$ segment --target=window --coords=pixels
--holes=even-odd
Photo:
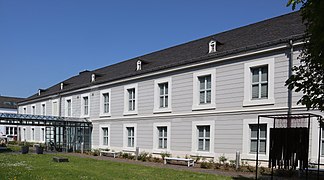
[[[35,128],[31,128],[31,140],[34,141],[35,141]]]
[[[135,88],[130,89],[126,90],[128,91],[128,97],[129,95],[128,102],[128,110],[130,111],[134,111],[136,106],[135,103]]]
[[[209,53],[217,52],[216,51],[216,41],[212,40],[209,42]]]
[[[138,110],[137,101],[138,98],[137,93],[138,95],[137,88],[137,84],[133,84],[124,87],[124,115],[133,115],[137,114],[137,108]]]
[[[256,99],[267,98],[268,96],[268,66],[260,66],[262,67],[257,67],[251,68],[252,78],[252,99]]]
[[[47,104],[43,103],[41,105],[41,113],[44,117],[46,114],[46,105]]]
[[[171,103],[172,105],[171,96],[172,86],[171,81],[171,77],[167,77],[169,78],[164,78],[156,80],[155,79],[154,85],[155,83],[154,92],[154,113],[167,112],[171,112]]]
[[[58,116],[59,115],[58,112],[59,114],[58,109],[58,101],[56,100],[55,99],[52,103],[52,115],[54,116]]]
[[[81,96],[81,117],[89,117],[90,115],[90,98],[89,100],[90,94],[84,94],[82,95]]]
[[[36,109],[35,105],[32,105],[31,108],[32,109],[31,113],[32,115],[36,115]]]
[[[200,97],[200,104],[210,104],[211,102],[211,75],[207,75],[207,76],[198,77],[200,86],[199,95],[200,93],[199,99]]]
[[[23,114],[27,114],[27,108],[25,106],[23,109]]]
[[[111,115],[110,111],[111,107],[110,108],[111,104],[111,91],[109,88],[108,90],[104,90],[100,92],[100,116],[109,116]]]
[[[104,146],[108,146],[108,127],[104,127],[103,129],[102,127],[103,137],[103,144]]]
[[[273,58],[271,59],[261,60],[248,63],[245,63],[244,68],[244,97],[243,106],[250,106],[259,105],[274,104],[274,60]]]
[[[323,135],[324,131],[324,128],[322,128],[321,141],[321,155],[324,156],[324,133]]]
[[[260,124],[259,127],[259,153],[262,154],[266,154],[267,135],[267,128],[266,124]],[[252,124],[254,125],[250,125],[250,153],[256,153],[257,151],[257,147],[258,129],[258,125],[256,124]]]
[[[196,121],[192,122],[192,153],[194,154],[198,154],[202,156],[207,156],[214,155],[214,137],[215,121]]]
[[[24,141],[28,140],[27,139],[26,136],[27,138],[26,129],[27,128],[23,128],[23,133]]]
[[[83,97],[83,104],[84,112],[83,110],[84,113],[82,114],[87,115],[89,114],[89,102],[88,97]]]
[[[215,79],[216,73],[215,69],[207,69],[209,70],[205,70],[193,73],[193,100],[193,104],[192,108],[193,110],[214,109],[216,108],[215,99]]]
[[[72,97],[67,97],[69,98],[65,98],[65,116],[67,117],[71,117],[72,115]]]
[[[136,141],[137,135],[137,125],[135,124],[124,124],[123,126],[124,130],[123,145],[124,150],[131,151],[135,151],[136,149],[137,139]]]
[[[41,128],[41,141],[44,142],[45,140],[45,128]]]
[[[158,141],[159,143],[158,148],[161,149],[167,149],[167,127],[160,127],[156,128],[158,129],[159,136],[158,137]]]
[[[197,126],[198,134],[198,151],[209,151],[210,149],[210,126]]]

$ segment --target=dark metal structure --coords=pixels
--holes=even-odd
[[[318,120],[319,128],[322,129],[323,122],[322,116],[310,113],[301,113],[299,114],[277,114],[259,115],[258,118],[257,143],[256,166],[256,180],[258,177],[259,151],[259,136],[260,120],[263,118],[268,118],[273,119],[273,126],[270,130],[270,143],[269,162],[269,166],[272,170],[272,178],[273,176],[273,168],[290,170],[291,169],[295,170],[299,166],[300,170],[306,171],[306,178],[308,178],[308,169],[309,149],[310,129],[311,121]],[[317,178],[319,178],[321,149],[321,130],[319,132],[318,156],[317,169]]]
[[[53,116],[45,116],[22,114],[16,114],[0,113],[0,125],[8,125],[27,126],[40,126],[45,128],[45,143],[47,147],[51,147],[58,151],[65,151],[67,152],[85,150],[91,150],[91,141],[92,123],[86,119],[78,118],[63,117]],[[21,128],[18,128],[18,134],[21,134]]]

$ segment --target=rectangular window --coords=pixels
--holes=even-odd
[[[207,75],[207,76],[198,77],[199,83],[199,94],[200,104],[210,104],[211,102],[211,75]]]
[[[260,124],[259,127],[259,153],[264,154],[266,154],[266,150],[267,132],[267,125],[265,124]],[[258,129],[258,125],[254,124],[252,125],[250,125],[250,153],[256,153],[257,151],[257,145]]]
[[[31,136],[33,137],[31,137],[33,142],[35,139],[35,129],[33,128],[30,130],[32,131],[31,134],[32,132]]]
[[[322,128],[322,132],[321,143],[321,155],[324,156],[324,133],[323,135],[324,131],[324,128]]]
[[[45,139],[45,129],[43,128],[41,128],[41,141],[43,141],[44,143]]]
[[[41,108],[42,112],[42,115],[45,116],[46,114],[46,106],[47,105],[43,104],[41,106],[42,110]]]
[[[209,151],[210,149],[210,126],[197,126],[198,134],[198,151]]]
[[[84,115],[89,115],[89,100],[87,96],[86,96],[84,97],[83,98],[83,111],[84,109],[83,114]]]
[[[135,107],[136,109],[135,104],[135,88],[130,89],[126,90],[128,91],[128,110],[131,111],[135,111]]]
[[[25,106],[23,109],[23,114],[27,114],[27,110]]]
[[[158,148],[161,149],[165,149],[169,148],[167,146],[167,127],[165,126],[161,127],[157,127],[158,131]]]
[[[162,83],[158,85],[159,87],[159,92],[160,92],[159,96],[160,102],[160,106],[158,107],[163,108],[167,108],[168,106],[168,83]]]
[[[127,127],[127,146],[130,147],[134,147],[135,140],[134,127]]]
[[[52,111],[53,109],[53,116],[58,116],[58,108],[57,101],[55,101],[51,104],[53,105],[52,109],[53,107]]]
[[[266,65],[267,66],[255,67],[251,68],[252,78],[252,99],[257,99],[268,98],[268,66]]]
[[[109,113],[109,104],[110,106],[109,97],[109,93],[104,93],[103,96],[103,112],[105,113]]]
[[[103,145],[108,146],[108,127],[104,127],[106,128],[102,128],[103,138]]]
[[[35,107],[36,106],[32,106],[32,115],[35,115],[36,114]]]
[[[67,116],[70,117],[72,116],[72,101],[73,100],[70,99],[66,100],[67,110]]]

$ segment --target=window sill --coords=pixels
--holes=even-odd
[[[193,105],[192,108],[193,111],[204,110],[212,110],[216,109],[216,104],[206,104],[202,105]]]
[[[274,105],[275,104],[275,100],[273,99],[263,99],[257,100],[258,99],[254,100],[244,100],[243,103],[243,107],[254,106],[270,105]]]
[[[125,152],[135,152],[136,150],[136,148],[134,147],[124,147],[122,151]]]
[[[98,116],[102,118],[107,117],[111,117],[111,114],[109,113],[105,113],[107,114],[101,114]]]
[[[172,109],[170,108],[157,108],[159,109],[154,109],[153,112],[154,114],[163,113],[171,113],[172,111]]]
[[[135,111],[124,111],[123,115],[125,116],[132,115],[137,115],[138,114],[137,110]]]
[[[153,149],[153,154],[160,154],[167,153],[171,154],[170,151],[170,149]]]
[[[196,152],[191,152],[190,156],[195,157],[201,156],[202,157],[214,157],[215,155],[215,153],[213,152],[209,152],[211,151],[207,152],[209,151],[194,151]]]

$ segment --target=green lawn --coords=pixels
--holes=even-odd
[[[53,154],[51,155],[45,155],[29,154],[25,155],[17,154],[0,153],[0,179],[11,180],[21,179],[25,180],[32,179],[69,179],[67,180],[76,179],[149,179],[187,179],[231,179],[230,177],[214,176],[215,175],[195,173],[187,171],[179,171],[170,169],[149,167],[124,163],[118,163],[114,162],[97,160],[89,158],[82,158],[65,155],[69,158],[70,162],[66,163],[57,163],[52,161]]]

